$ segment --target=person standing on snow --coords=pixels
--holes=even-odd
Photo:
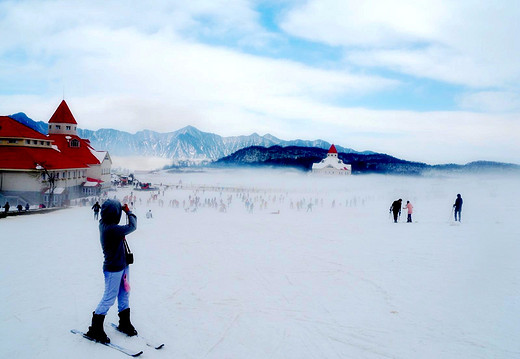
[[[403,209],[407,209],[407,223],[412,223],[412,221],[413,205],[409,202],[411,201],[407,201],[407,203],[405,207],[403,207]]]
[[[129,267],[126,261],[125,242],[125,236],[136,230],[137,226],[137,218],[130,210],[126,204],[122,207],[120,201],[108,199],[101,207],[101,218],[99,226],[100,234],[100,240],[104,255],[103,271],[105,280],[105,288],[103,296],[101,300],[93,313],[92,323],[86,335],[95,340],[102,343],[109,343],[110,341],[103,329],[103,324],[105,316],[117,297],[118,301],[119,323],[118,329],[129,336],[138,335],[130,320],[129,295],[130,288],[129,283]],[[118,224],[123,211],[127,214],[128,224],[122,226]]]
[[[391,206],[390,208],[390,212],[393,212],[393,215],[394,223],[397,223],[398,219],[398,216],[400,216],[402,203],[402,199],[397,199],[399,200],[394,201]]]
[[[92,207],[93,212],[94,210],[94,219],[97,220],[98,220],[99,214],[99,212],[101,208],[101,206],[100,206],[98,201],[96,201],[96,202]]]
[[[460,223],[461,219],[461,211],[463,202],[462,198],[460,194],[457,194],[457,197],[453,206],[454,210],[454,214],[455,220],[456,222],[458,220]]]

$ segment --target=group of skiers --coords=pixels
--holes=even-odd
[[[402,201],[401,197],[400,199],[396,200],[392,203],[390,207],[389,212],[393,214],[394,223],[397,223],[399,218],[401,214],[401,209],[407,209],[407,223],[412,223],[413,206],[409,200],[403,208],[402,205]],[[461,222],[461,213],[463,201],[461,195],[462,194],[457,194],[457,197],[453,205],[454,217],[455,221]]]
[[[117,199],[108,199],[101,206],[98,201],[92,206],[95,220],[101,212],[101,217],[99,221],[100,241],[104,256],[103,270],[105,286],[103,297],[92,314],[92,323],[86,335],[93,340],[103,343],[110,343],[110,340],[104,330],[104,321],[106,314],[117,298],[119,322],[117,329],[129,336],[134,336],[138,334],[130,319],[130,311],[129,302],[130,286],[129,281],[130,277],[129,266],[133,261],[128,255],[129,251],[125,236],[137,230],[137,218],[126,204],[122,205]],[[409,200],[403,208],[401,198],[392,203],[390,210],[393,215],[394,222],[397,223],[402,209],[408,209],[407,223],[412,223],[413,206]],[[459,193],[453,207],[455,215],[455,221],[461,221],[462,198]],[[127,225],[119,225],[123,211],[127,217]]]
[[[399,218],[401,214],[402,204],[402,199],[397,199],[399,200],[396,200],[391,204],[389,212],[393,213],[393,217],[394,223],[397,223]],[[408,200],[406,206],[402,209],[406,209],[408,210],[407,223],[412,223],[412,220],[413,206]]]

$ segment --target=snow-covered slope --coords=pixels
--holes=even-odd
[[[111,341],[145,350],[143,358],[294,358],[435,359],[484,358],[507,359],[520,357],[519,341],[520,243],[518,178],[449,177],[421,178],[370,176],[354,176],[341,179],[307,176],[291,172],[217,172],[150,175],[139,180],[173,185],[157,198],[165,202],[150,201],[150,192],[135,192],[138,230],[127,238],[137,260],[131,267],[131,296],[132,320],[140,333],[167,343],[162,352],[146,347],[134,339],[124,338],[106,326]],[[0,263],[0,338],[1,358],[125,358],[122,354],[69,333],[70,328],[87,329],[92,313],[103,292],[102,257],[97,227],[89,205],[42,215],[0,218],[3,257]],[[414,203],[414,224],[391,223],[387,209],[396,197]],[[230,202],[226,214],[210,207],[182,210],[183,202],[188,206],[189,198],[200,197],[201,204],[211,200]],[[461,226],[451,223],[451,206],[458,192],[464,197]],[[118,320],[115,306],[107,316],[106,323]],[[255,202],[253,213],[246,212],[245,199]],[[129,190],[109,194],[123,199]],[[180,202],[180,208],[168,207],[173,199]],[[144,215],[151,208],[154,218],[147,221]],[[313,202],[312,211],[307,212],[308,202]]]

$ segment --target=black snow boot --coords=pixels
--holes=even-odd
[[[109,339],[104,331],[103,325],[105,317],[105,315],[97,314],[96,315],[93,311],[92,324],[86,334],[86,335],[94,340],[99,342],[102,343],[110,343],[110,339]]]
[[[128,335],[129,336],[134,336],[138,334],[136,330],[130,321],[130,308],[128,308],[118,313],[119,318],[119,323],[118,330]]]

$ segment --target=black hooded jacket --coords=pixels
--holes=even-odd
[[[454,207],[456,211],[461,211],[462,206],[463,202],[461,195],[459,194],[456,199],[455,204],[452,206]]]
[[[102,204],[101,209],[101,218],[99,226],[100,234],[100,240],[104,255],[104,260],[103,271],[116,272],[123,270],[127,266],[125,254],[125,250],[123,240],[126,235],[136,230],[137,226],[137,218],[132,212],[128,211],[128,224],[121,226],[119,223],[122,213],[122,207],[119,201],[109,199]]]
[[[395,213],[399,213],[401,212],[402,200],[400,199],[393,202],[390,208],[390,212],[391,211]]]

